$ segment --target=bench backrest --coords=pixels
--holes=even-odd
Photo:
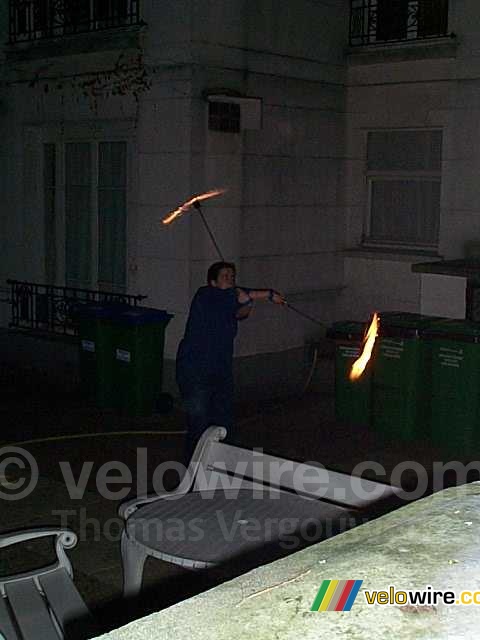
[[[251,488],[257,491],[291,491],[303,496],[329,501],[348,508],[362,508],[400,493],[400,489],[389,485],[326,469],[320,465],[300,463],[280,458],[258,451],[245,449],[216,441],[211,441],[203,450],[195,475],[193,490],[198,491],[217,489],[228,489]]]

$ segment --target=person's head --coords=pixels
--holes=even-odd
[[[207,274],[207,283],[212,286],[222,289],[227,289],[235,286],[236,269],[234,264],[229,262],[221,261],[212,264],[209,268]]]

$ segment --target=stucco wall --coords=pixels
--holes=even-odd
[[[450,2],[449,28],[457,36],[443,44],[418,49],[399,47],[394,58],[392,51],[394,47],[379,49],[369,59],[364,50],[360,56],[354,52],[349,56],[347,100],[347,154],[345,180],[345,193],[347,209],[345,248],[349,249],[360,246],[367,212],[367,188],[365,179],[367,130],[383,128],[411,128],[437,127],[443,130],[441,205],[438,251],[423,255],[405,250],[395,250],[375,256],[372,251],[348,252],[345,259],[345,289],[341,306],[343,316],[365,318],[377,308],[420,311],[420,278],[409,270],[412,263],[437,259],[441,256],[448,259],[464,257],[466,243],[480,239],[480,192],[478,185],[480,158],[478,150],[480,95],[478,45],[479,39],[479,6],[473,2]]]
[[[225,258],[237,262],[239,282],[251,287],[277,287],[306,312],[328,322],[335,316],[337,289],[342,284],[342,261],[337,252],[341,244],[344,209],[339,205],[339,178],[342,173],[343,147],[345,6],[345,2],[285,4],[211,1],[183,3],[177,8],[170,7],[159,30],[152,30],[146,42],[146,56],[153,68],[169,62],[178,66],[155,74],[152,90],[143,100],[142,122],[139,127],[139,152],[141,160],[137,237],[137,272],[130,274],[131,282],[148,295],[150,304],[165,306],[176,315],[169,327],[165,354],[173,358],[188,312],[189,300],[197,287],[203,284],[207,267],[218,255],[195,211],[166,228],[158,228],[159,216],[195,193],[218,187],[226,188],[226,194],[204,204],[204,212]],[[236,352],[241,356],[298,347],[320,331],[314,324],[290,312],[259,304],[251,321],[242,325]],[[262,127],[234,134],[208,131],[206,93],[233,92],[262,100]],[[158,17],[158,7],[150,5],[151,18]],[[170,20],[177,25],[170,32],[165,25]],[[183,28],[179,31],[177,21],[183,13]]]

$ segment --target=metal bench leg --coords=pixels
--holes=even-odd
[[[124,597],[134,597],[140,592],[142,581],[144,565],[148,554],[138,545],[128,539],[130,538],[123,531],[121,541],[121,551],[123,571],[123,575]]]

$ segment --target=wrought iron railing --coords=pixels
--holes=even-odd
[[[430,39],[448,35],[448,0],[351,0],[350,17],[350,46],[360,46]]]
[[[79,33],[91,32],[123,26],[135,25],[140,23],[140,15],[139,0],[10,0],[9,24],[10,43],[37,40]]]
[[[11,320],[9,326],[26,330],[73,336],[78,335],[78,327],[75,312],[79,304],[99,302],[114,303],[136,306],[148,296],[133,295],[69,287],[64,287],[12,280],[7,280],[10,290]]]

